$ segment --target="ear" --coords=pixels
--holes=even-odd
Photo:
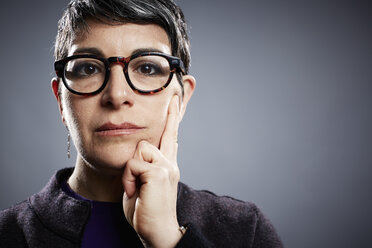
[[[53,93],[57,101],[61,117],[64,124],[66,126],[65,118],[64,117],[62,105],[60,96],[59,87],[59,83],[58,79],[54,77],[51,81],[51,85]]]
[[[196,85],[196,81],[194,77],[190,75],[185,75],[181,78],[183,79],[184,93],[182,100],[181,98],[181,102],[180,106],[182,107],[180,109],[181,121],[185,113],[187,105],[190,99],[193,94]]]

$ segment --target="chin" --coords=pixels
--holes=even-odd
[[[83,159],[88,165],[101,173],[108,175],[113,175],[122,174],[128,160],[132,158],[133,156],[134,151],[130,152],[126,151],[121,151],[120,153],[116,153],[116,152],[111,151],[107,153],[103,152],[96,153],[94,156],[90,156],[84,157],[83,155]]]
[[[98,171],[99,173],[107,175],[118,175],[123,173],[125,166],[125,164],[117,162],[118,161],[111,161],[101,160],[97,161],[97,160],[89,163],[90,167],[91,167]]]

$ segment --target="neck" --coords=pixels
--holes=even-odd
[[[76,162],[74,171],[70,177],[67,182],[73,191],[87,199],[96,201],[111,202],[121,202],[124,191],[121,179],[122,175],[121,173],[113,174],[105,173],[100,170],[95,168],[88,164],[78,155]]]

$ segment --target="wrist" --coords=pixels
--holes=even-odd
[[[143,243],[144,247],[161,248],[173,248],[177,246],[177,245],[180,241],[187,230],[187,227],[177,225],[172,225],[172,227],[164,225],[160,227],[154,228],[153,235],[150,235],[154,238],[145,239],[140,236],[141,242]]]

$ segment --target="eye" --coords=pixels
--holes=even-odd
[[[140,64],[136,69],[137,72],[144,75],[152,76],[156,75],[161,74],[163,73],[162,69],[157,65],[150,63],[142,63],[144,64]]]
[[[141,56],[137,57],[130,61],[128,67],[129,74],[132,79],[137,81],[152,78],[159,78],[168,77],[170,72],[169,63],[167,59],[161,56],[153,55],[147,56]]]
[[[88,78],[93,77],[97,75],[99,75],[105,72],[105,68],[104,63],[100,61],[95,59],[83,58],[78,58],[68,62],[66,66],[66,70],[65,72],[69,79],[78,78]]]
[[[72,72],[77,76],[91,76],[93,75],[101,72],[101,68],[94,64],[89,62],[83,62],[85,63],[80,63],[78,64],[74,67]]]

